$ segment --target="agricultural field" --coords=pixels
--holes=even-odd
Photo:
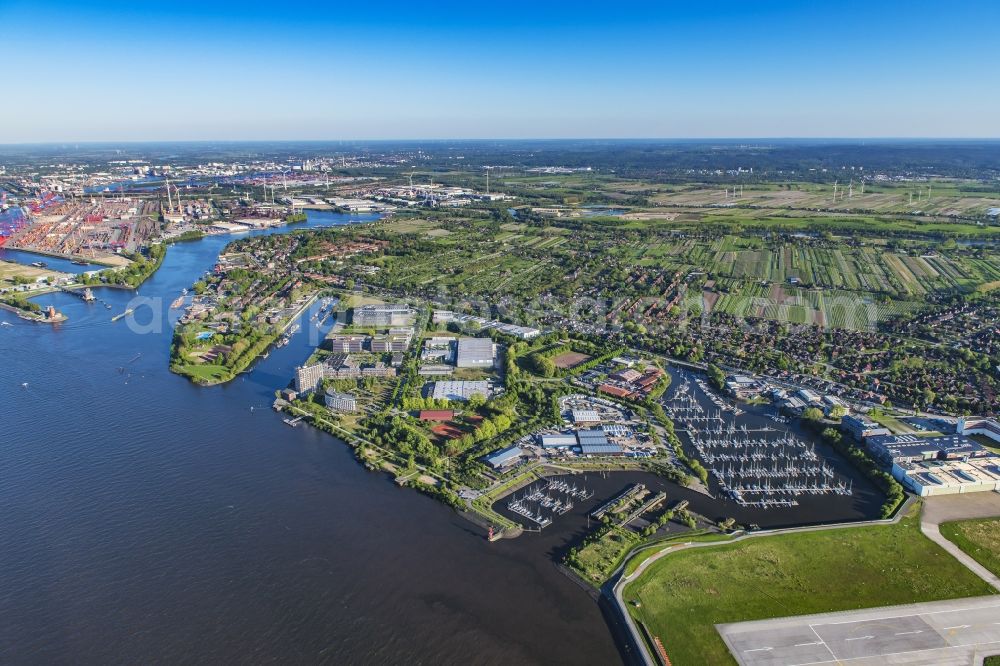
[[[840,211],[845,213],[904,214],[917,214],[931,216],[976,218],[984,216],[986,209],[997,204],[1000,199],[1000,191],[984,192],[979,185],[971,181],[945,180],[891,183],[861,183],[861,173],[839,177],[831,176],[829,184],[803,183],[799,182],[733,185],[715,187],[698,185],[672,191],[661,191],[650,198],[651,205],[673,207],[707,207],[728,206],[733,208]]]

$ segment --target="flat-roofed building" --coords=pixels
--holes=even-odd
[[[606,433],[602,430],[581,430],[576,433],[581,454],[586,455],[620,455],[624,453],[622,447],[617,444],[613,444],[608,441]]]
[[[623,424],[605,424],[601,426],[602,431],[609,437],[617,437],[621,438],[634,436],[634,432],[632,428]]]
[[[327,338],[331,351],[341,353],[359,353],[364,351],[369,340],[369,336],[359,335],[333,335]]]
[[[357,410],[357,405],[356,398],[350,394],[328,390],[324,397],[325,403],[328,409],[332,411],[347,412],[353,412]]]
[[[477,368],[490,369],[494,367],[496,354],[495,343],[489,338],[460,338],[458,341],[456,366],[460,368]]]
[[[900,483],[919,496],[929,496],[990,491],[1000,491],[1000,457],[990,457],[966,460],[930,461],[907,462],[893,465],[892,474]]]
[[[822,399],[824,411],[828,415],[830,415],[839,409],[841,416],[848,414],[850,411],[849,405],[843,400],[836,396],[830,395],[824,395]]]
[[[598,423],[602,421],[596,410],[572,410],[571,414],[573,422],[578,424],[587,423]]]
[[[325,375],[325,368],[323,363],[317,363],[312,365],[297,367],[295,373],[295,389],[297,393],[302,394],[309,393],[315,391],[318,387]]]
[[[891,431],[868,418],[862,415],[845,415],[841,421],[841,428],[859,442],[865,442],[869,437],[891,435]]]
[[[412,323],[415,311],[405,304],[371,304],[358,307],[353,310],[352,321],[356,326],[371,327],[386,327],[405,326]]]
[[[751,399],[760,395],[766,387],[765,384],[752,377],[744,375],[732,375],[726,378],[725,386],[728,392],[735,397],[739,399]]]
[[[964,435],[980,435],[988,438],[994,441],[1000,442],[1000,421],[994,418],[978,417],[962,417],[958,420],[957,427],[957,433]]]
[[[411,341],[411,336],[399,334],[389,334],[385,335],[376,335],[371,338],[371,351],[374,353],[403,352],[408,348]]]
[[[973,440],[961,435],[949,435],[934,437],[923,437],[912,435],[880,435],[867,438],[867,445],[877,459],[887,464],[908,463],[931,460],[964,460],[989,456],[991,452]]]
[[[556,434],[544,434],[539,436],[539,442],[542,447],[548,449],[566,449],[574,447],[578,445],[577,437],[573,434],[567,434],[560,433]]]
[[[360,367],[360,375],[363,377],[385,377],[396,376],[398,372],[397,368],[389,366],[381,362],[377,362],[373,364],[365,364]]]
[[[425,364],[420,367],[418,374],[422,376],[447,376],[453,374],[455,370],[454,366],[442,364]]]
[[[808,389],[801,389],[796,392],[799,398],[809,405],[819,405],[821,402],[821,397],[814,392]]]
[[[478,394],[487,399],[492,395],[492,382],[483,380],[485,381],[440,381],[434,382],[431,391],[431,397],[438,399],[465,401],[469,400],[472,396]]]

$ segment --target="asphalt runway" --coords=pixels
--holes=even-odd
[[[717,625],[717,629],[736,660],[743,666],[796,666],[848,662],[853,665],[885,664],[894,665],[968,665],[977,663],[979,657],[1000,653],[1000,595],[901,606]]]

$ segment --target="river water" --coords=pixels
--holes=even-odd
[[[202,389],[169,372],[169,304],[208,269],[232,236],[214,236],[171,246],[161,269],[139,289],[152,306],[136,306],[135,321],[110,319],[136,303],[134,291],[100,288],[96,305],[62,292],[37,298],[39,305],[55,304],[70,320],[57,326],[28,323],[2,310],[0,392],[5,418],[0,445],[0,663],[202,663],[613,664],[632,659],[617,647],[603,609],[553,564],[588,531],[587,511],[637,480],[667,493],[670,502],[685,499],[701,515],[769,527],[874,517],[882,499],[876,491],[824,446],[816,449],[855,485],[852,497],[808,496],[797,509],[747,510],[644,474],[589,475],[585,483],[596,495],[541,532],[490,544],[479,530],[441,504],[358,465],[347,445],[306,425],[290,429],[270,407],[276,389],[286,386],[295,367],[308,357],[318,340],[309,318],[287,346],[274,350],[248,373],[226,385]],[[351,216],[311,211],[307,223],[256,234],[374,220],[374,216]],[[739,420],[751,427],[775,425],[755,407]],[[6,258],[30,263],[36,256],[15,252]],[[681,371],[671,370],[674,388],[685,378]]]
[[[553,566],[550,556],[567,537],[558,534],[488,544],[473,527],[443,505],[361,468],[346,445],[309,427],[289,428],[269,407],[274,394],[312,350],[307,329],[229,385],[202,389],[167,371],[171,330],[139,335],[112,319],[136,296],[127,290],[101,289],[99,294],[113,309],[61,294],[40,297],[39,304],[53,303],[70,318],[60,326],[32,324],[0,310],[0,350],[0,394],[5,418],[0,450],[0,663],[409,663],[413,664],[618,663],[622,660],[598,605]],[[139,289],[143,297],[163,298],[163,308],[213,264],[218,251],[234,237],[217,236],[171,246],[162,268]],[[313,212],[306,227],[372,219]],[[151,318],[148,307],[135,313],[140,325]]]

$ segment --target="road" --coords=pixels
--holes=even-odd
[[[657,662],[646,648],[646,644],[638,627],[628,611],[623,594],[625,586],[630,582],[637,579],[655,562],[663,557],[681,550],[696,548],[710,548],[747,539],[766,537],[780,534],[852,528],[867,525],[883,525],[894,524],[908,514],[911,506],[917,499],[910,495],[891,519],[822,525],[797,528],[786,528],[771,530],[763,530],[741,535],[728,541],[716,542],[690,542],[668,546],[646,559],[630,574],[625,574],[625,567],[635,554],[625,560],[602,589],[603,593],[612,599],[632,638],[633,644],[638,650],[643,663],[649,666],[654,666]]]
[[[975,664],[977,658],[1000,649],[1000,597],[988,596],[901,606],[719,625],[717,629],[733,655],[742,666],[799,666],[830,663],[918,665]]]
[[[941,534],[939,527],[940,523],[948,521],[1000,516],[1000,495],[993,492],[979,492],[981,493],[955,495],[926,498],[920,526],[922,533],[939,545],[958,560],[967,568],[1000,592],[1000,578],[984,567]]]

